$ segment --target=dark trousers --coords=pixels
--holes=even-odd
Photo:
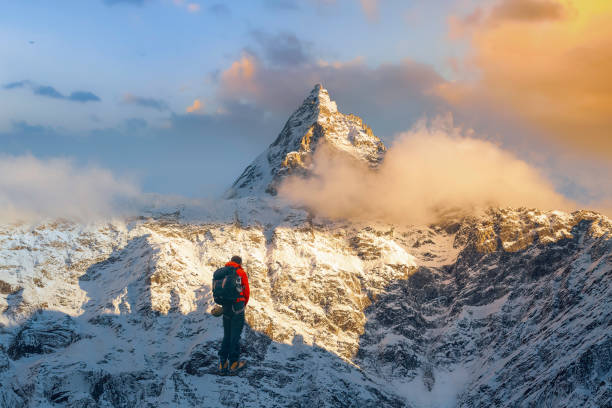
[[[224,335],[222,345],[219,354],[220,359],[224,361],[229,358],[230,365],[239,359],[240,349],[240,338],[244,323],[245,318],[244,313],[244,305],[243,301],[238,303],[223,306],[223,321]]]

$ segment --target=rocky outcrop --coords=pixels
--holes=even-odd
[[[66,347],[80,339],[73,320],[70,316],[62,316],[51,312],[37,314],[20,328],[10,344],[7,351],[8,356],[14,360],[34,354],[49,354]]]

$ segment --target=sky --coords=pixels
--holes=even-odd
[[[102,182],[106,191],[135,191],[192,197],[220,197],[249,163],[275,139],[287,119],[318,81],[324,84],[342,112],[358,114],[388,146],[421,122],[443,117],[464,135],[488,141],[534,168],[562,196],[587,208],[612,209],[612,63],[612,3],[607,0],[281,0],[215,1],[195,0],[59,0],[4,1],[0,21],[0,167],[13,173],[0,175],[0,205],[16,196],[45,198],[37,190],[58,181],[64,194],[70,195],[70,186]],[[26,174],[19,189],[13,181]],[[96,193],[86,190],[78,193],[96,197]]]

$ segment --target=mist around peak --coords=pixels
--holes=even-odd
[[[539,170],[493,143],[476,138],[452,124],[452,119],[438,119],[428,123],[422,120],[410,130],[399,134],[387,153],[383,162],[376,171],[364,164],[325,148],[318,149],[313,158],[312,177],[304,178],[297,176],[288,177],[279,187],[279,196],[288,199],[292,204],[305,206],[324,217],[373,221],[377,220],[403,224],[418,224],[434,222],[449,214],[467,214],[491,207],[534,207],[546,210],[569,210],[575,206],[555,190],[551,182],[544,177]]]
[[[80,166],[65,158],[40,159],[31,155],[13,156],[0,156],[0,222],[6,223],[19,222],[35,222],[44,219],[63,218],[86,222],[126,215],[142,204],[143,195],[135,181],[119,177],[107,169],[94,166]]]

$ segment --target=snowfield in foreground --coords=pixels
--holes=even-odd
[[[189,208],[170,214],[104,224],[84,225],[62,222],[0,227],[0,406],[138,407],[181,406],[373,407],[608,406],[612,403],[612,225],[606,217],[585,210],[571,214],[522,209],[490,210],[482,216],[431,226],[358,225],[314,219],[305,212],[276,206],[273,200],[242,199],[231,202],[224,216],[197,218]],[[210,284],[213,271],[234,254],[242,254],[252,289],[242,347],[250,366],[237,377],[220,377],[214,374],[217,347],[222,336],[221,321],[207,313],[213,305]]]

